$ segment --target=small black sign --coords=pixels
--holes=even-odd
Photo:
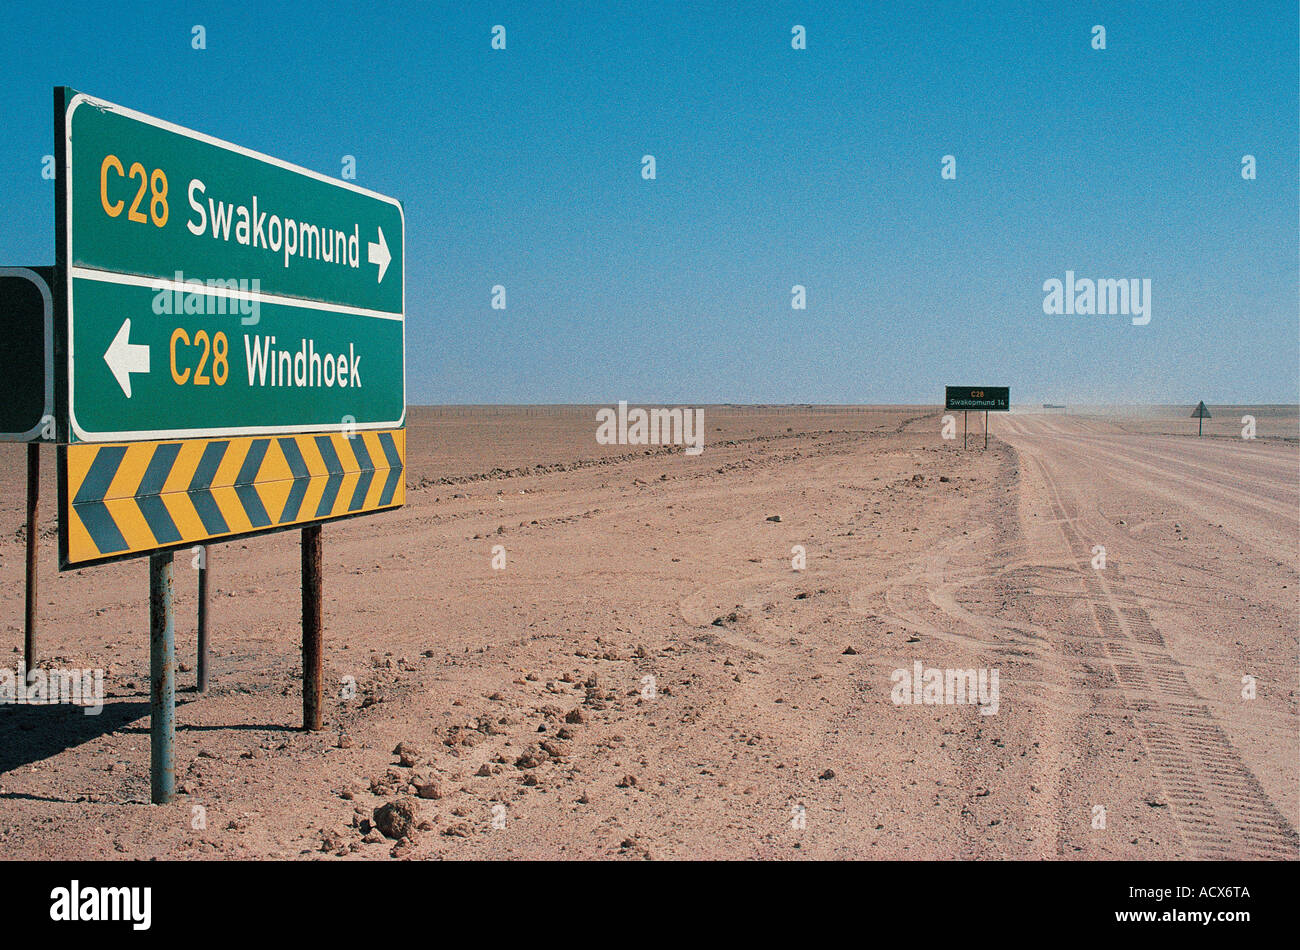
[[[50,268],[0,267],[0,319],[5,337],[5,345],[0,351],[0,379],[4,380],[6,398],[0,401],[0,441],[37,441],[54,430],[45,423],[53,420],[52,340],[51,275]]]

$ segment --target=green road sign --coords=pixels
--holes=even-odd
[[[1009,387],[961,387],[947,386],[945,394],[945,409],[949,410],[994,412],[1001,411],[1009,411]]]
[[[398,201],[64,88],[55,89],[58,257],[54,294],[57,353],[55,394],[62,439],[93,442],[395,428],[404,425],[404,214]]]
[[[0,441],[33,441],[53,437],[55,433],[48,423],[54,419],[53,332],[51,282],[52,268],[0,267],[0,331],[4,336],[4,346],[0,348],[0,380],[4,381],[5,398],[0,401]]]
[[[1197,406],[1193,411],[1191,415],[1192,418],[1198,418],[1202,419],[1211,418],[1211,416],[1204,402],[1205,401],[1200,401]]]

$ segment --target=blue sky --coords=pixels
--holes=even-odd
[[[407,365],[409,402],[940,402],[943,384],[1010,384],[1015,402],[1300,402],[1300,120],[1297,3],[708,3],[130,4],[10,5],[0,46],[4,99],[2,264],[52,263],[54,184],[41,178],[41,157],[53,151],[52,86],[62,84],[337,177],[344,154],[357,156],[357,183],[403,200],[407,220]],[[1070,271],[1088,278],[1151,278],[1152,322],[1134,327],[1126,316],[1044,315],[1042,282]],[[808,309],[791,310],[791,285],[807,286]],[[492,285],[506,286],[508,310],[490,309]],[[507,50],[489,48],[493,25],[506,26]],[[1092,25],[1106,26],[1107,50],[1090,48]],[[940,179],[943,155],[956,156],[957,180]],[[207,50],[191,50],[192,25],[206,27]],[[656,156],[657,180],[641,179],[642,155]],[[1258,179],[1242,180],[1242,155],[1256,156]],[[791,49],[792,25],[806,27],[808,49]]]

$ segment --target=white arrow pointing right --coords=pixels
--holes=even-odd
[[[148,344],[133,344],[129,342],[131,320],[126,318],[103,357],[127,398],[132,398],[130,373],[148,373],[150,369],[150,350]]]
[[[378,242],[368,242],[368,257],[369,263],[378,264],[378,273],[377,282],[382,282],[391,260],[391,254],[388,247],[381,227],[378,227]]]

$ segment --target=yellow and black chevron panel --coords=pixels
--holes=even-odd
[[[349,437],[338,433],[214,439],[206,438],[105,444],[75,443],[60,447],[60,570],[148,554],[164,549],[221,540],[400,507],[405,503],[405,429],[358,432]]]

